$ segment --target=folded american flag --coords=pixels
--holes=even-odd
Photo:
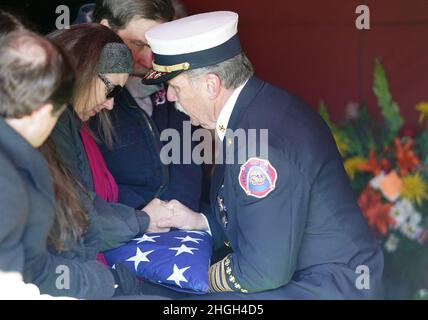
[[[167,233],[159,233],[145,234],[118,248],[104,252],[105,257],[110,266],[121,263],[126,265],[137,277],[145,279],[151,282],[163,285],[175,290],[179,291],[195,293],[204,293],[208,292],[208,273],[212,251],[212,237],[207,232],[175,230]]]

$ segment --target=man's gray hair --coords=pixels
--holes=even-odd
[[[254,73],[254,71],[251,63],[244,53],[241,53],[234,57],[218,64],[210,66],[187,71],[186,74],[191,80],[193,80],[207,74],[216,74],[221,80],[223,86],[227,89],[236,89],[251,77]]]
[[[55,112],[61,110],[64,105],[70,102],[74,84],[74,70],[62,50],[53,42],[44,37],[18,27],[17,30],[0,36],[0,117],[7,118],[21,118],[30,114],[45,103],[52,103]]]
[[[165,21],[163,22],[171,21],[174,17],[174,8],[170,0],[97,0],[93,14],[93,22],[100,23],[102,19],[107,19],[111,28],[116,31],[126,28],[130,21],[136,17],[156,21]]]

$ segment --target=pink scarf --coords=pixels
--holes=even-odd
[[[118,187],[113,176],[111,174],[107,167],[99,148],[94,139],[91,135],[86,124],[84,124],[80,130],[80,134],[91,171],[94,189],[96,194],[101,198],[108,202],[114,203],[118,203]],[[97,253],[97,260],[108,266],[108,264],[103,253]]]
[[[111,174],[107,167],[99,148],[94,139],[91,135],[88,128],[85,123],[80,130],[80,134],[88,160],[92,176],[93,184],[95,192],[98,196],[108,202],[117,203],[118,201],[118,193],[119,195],[118,187],[113,176]]]

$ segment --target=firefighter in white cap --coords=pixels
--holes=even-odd
[[[145,35],[154,55],[153,70],[147,73],[143,81],[147,84],[168,81],[167,98],[180,104],[193,122],[209,129],[215,129],[218,140],[224,145],[213,175],[210,195],[211,205],[202,214],[192,211],[173,199],[168,205],[174,213],[171,217],[160,222],[160,226],[199,230],[211,229],[216,245],[227,244],[231,252],[210,267],[209,274],[211,295],[206,296],[211,299],[255,298],[262,299],[369,299],[382,297],[381,280],[383,269],[383,255],[358,206],[333,138],[327,126],[315,112],[300,100],[286,91],[273,86],[254,76],[251,64],[243,52],[237,32],[238,14],[231,12],[212,12],[188,17],[153,28]],[[250,155],[241,161],[224,161],[227,154],[237,156],[243,147],[231,138],[238,129],[247,133],[251,129],[268,131],[267,140],[248,141],[248,150],[257,150],[256,156]],[[261,154],[261,150],[267,150],[267,154]]]

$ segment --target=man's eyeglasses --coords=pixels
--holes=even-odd
[[[122,90],[124,88],[120,85],[116,85],[113,83],[106,77],[102,74],[98,74],[98,77],[102,80],[106,87],[106,98],[109,99],[116,97]]]

